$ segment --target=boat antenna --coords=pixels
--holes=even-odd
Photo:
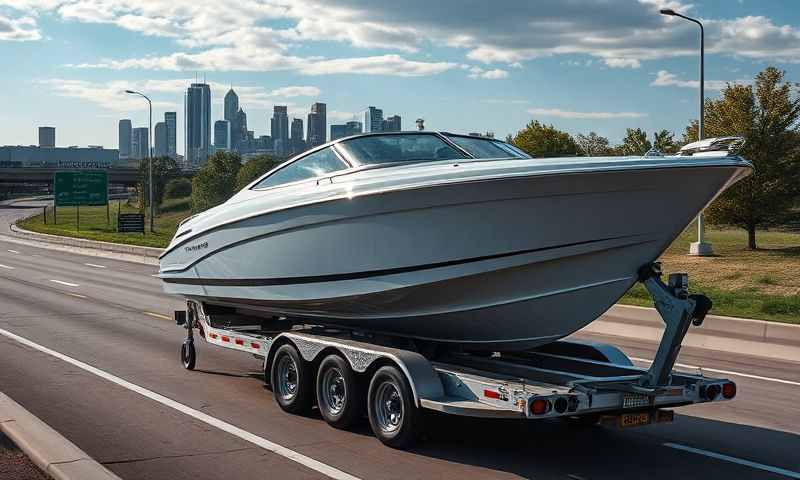
[[[424,129],[424,119],[422,118],[418,118],[415,122],[419,131],[423,131]]]

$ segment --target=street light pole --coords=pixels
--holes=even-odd
[[[679,17],[698,25],[700,29],[700,48],[699,71],[699,108],[698,131],[698,141],[704,139],[704,29],[703,25],[699,20],[680,14],[671,9],[661,9],[660,14]],[[705,233],[703,213],[701,211],[697,218],[698,234],[698,241],[690,244],[690,250],[688,254],[698,256],[710,256],[714,254],[713,249],[711,244],[705,242]]]
[[[151,234],[154,230],[154,214],[153,191],[152,162],[152,151],[151,147],[152,135],[152,102],[147,96],[140,92],[129,90],[125,90],[126,93],[141,96],[148,102],[149,112],[149,119],[148,142],[147,148],[148,168],[148,192],[149,214],[150,218],[149,223]]]

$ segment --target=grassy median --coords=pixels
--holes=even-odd
[[[717,257],[695,257],[686,255],[690,242],[696,239],[696,228],[692,225],[674,242],[661,259],[665,273],[688,272],[691,292],[703,292],[714,301],[713,314],[771,320],[800,324],[800,240],[800,233],[773,231],[759,231],[757,235],[759,250],[751,251],[746,249],[746,234],[744,230],[711,228],[707,230],[707,241],[711,242]],[[621,303],[646,306],[653,305],[643,286],[638,284],[622,299]]]
[[[106,206],[80,207],[80,230],[77,229],[77,207],[59,207],[55,224],[52,207],[48,207],[46,224],[43,213],[17,223],[24,229],[42,233],[110,242],[153,247],[165,247],[174,235],[179,222],[190,215],[191,197],[165,200],[156,216],[154,224],[155,232],[151,233],[147,228],[149,217],[146,221],[146,233],[117,233],[117,217],[118,209],[123,213],[139,213],[139,208],[124,201],[112,201],[109,206],[110,214],[107,218],[107,210]]]
[[[758,231],[759,251],[746,250],[746,233],[739,229],[710,228],[707,233],[708,240],[712,243],[717,257],[692,257],[687,255],[689,244],[695,237],[695,229],[692,225],[678,238],[661,258],[665,272],[688,272],[692,292],[703,292],[714,301],[713,314],[770,320],[800,324],[800,232]],[[38,232],[112,242],[158,247],[166,246],[174,234],[178,223],[190,214],[191,200],[187,198],[165,200],[155,221],[156,233],[116,233],[117,202],[112,204],[110,224],[106,223],[106,207],[81,207],[81,231],[76,231],[76,209],[72,207],[58,208],[58,224],[53,224],[52,209],[48,209],[48,220],[46,225],[41,214],[21,222],[21,227]],[[637,284],[620,302],[626,304],[652,306],[652,302],[643,287]],[[136,207],[121,202],[122,212],[138,212]]]

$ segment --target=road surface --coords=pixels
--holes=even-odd
[[[259,360],[198,342],[198,370],[189,373],[180,366],[178,350],[185,333],[170,320],[171,310],[183,307],[181,302],[162,294],[155,267],[51,251],[0,240],[0,389],[124,479],[317,478],[406,479],[441,478],[634,479],[715,478],[800,478],[800,364],[759,359],[736,354],[685,348],[679,362],[733,372],[740,391],[734,402],[680,408],[675,423],[624,430],[600,428],[577,429],[552,421],[488,421],[466,418],[431,416],[428,437],[419,448],[405,452],[385,448],[371,434],[366,421],[354,432],[333,430],[315,414],[303,418],[282,413],[262,381]],[[653,358],[655,345],[617,339],[593,337],[616,343],[633,358]],[[0,207],[0,218],[14,216]]]

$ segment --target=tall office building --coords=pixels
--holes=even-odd
[[[147,127],[133,128],[132,135],[131,158],[136,159],[143,159],[148,157],[149,141],[149,132]]]
[[[229,122],[229,128],[231,132],[231,142],[228,147],[229,149],[238,151],[238,140],[242,138],[241,131],[242,131],[237,122],[240,110],[238,96],[231,86],[231,88],[224,97],[224,110],[223,119]],[[246,125],[244,130],[246,133]]]
[[[210,153],[211,145],[211,93],[209,85],[205,83],[193,83],[187,90],[185,98],[185,138],[186,146],[185,150],[186,166],[191,167],[199,167],[206,161]]]
[[[231,150],[232,146],[231,129],[231,123],[227,120],[217,120],[214,125],[214,146],[216,150]]]
[[[40,148],[55,148],[55,127],[38,127],[39,145]]]
[[[132,127],[131,120],[127,119],[123,119],[119,121],[118,127],[119,157],[121,159],[126,159],[131,158],[132,132]]]
[[[240,107],[234,116],[234,122],[231,123],[231,149],[240,152],[245,152],[250,150],[250,144],[248,136],[248,127],[247,116],[244,110]]]
[[[291,152],[292,155],[300,153],[306,150],[306,143],[303,138],[303,120],[296,118],[292,120],[290,136]]]
[[[287,106],[279,106],[274,106],[273,115],[271,121],[271,136],[273,140],[275,154],[278,156],[286,156],[289,152],[289,131]]]
[[[166,122],[159,122],[155,125],[154,132],[154,143],[153,147],[154,151],[153,156],[158,157],[168,156],[168,127]]]
[[[369,106],[364,112],[364,117],[363,128],[365,133],[372,132],[381,132],[383,128],[383,111],[373,106]]]
[[[401,118],[398,114],[393,116],[389,117],[382,122],[383,123],[382,127],[384,132],[398,132],[402,130],[401,125]]]
[[[357,134],[362,133],[362,126],[361,122],[351,121],[344,124],[331,125],[330,129],[331,131],[330,139],[333,140]]]
[[[326,130],[327,126],[326,113],[326,104],[317,102],[313,104],[307,118],[307,130],[306,141],[309,148],[324,144],[326,141]]]
[[[177,127],[177,117],[176,112],[165,112],[166,135],[167,147],[166,155],[174,159],[177,159],[177,154],[176,143],[177,135],[176,131]]]

